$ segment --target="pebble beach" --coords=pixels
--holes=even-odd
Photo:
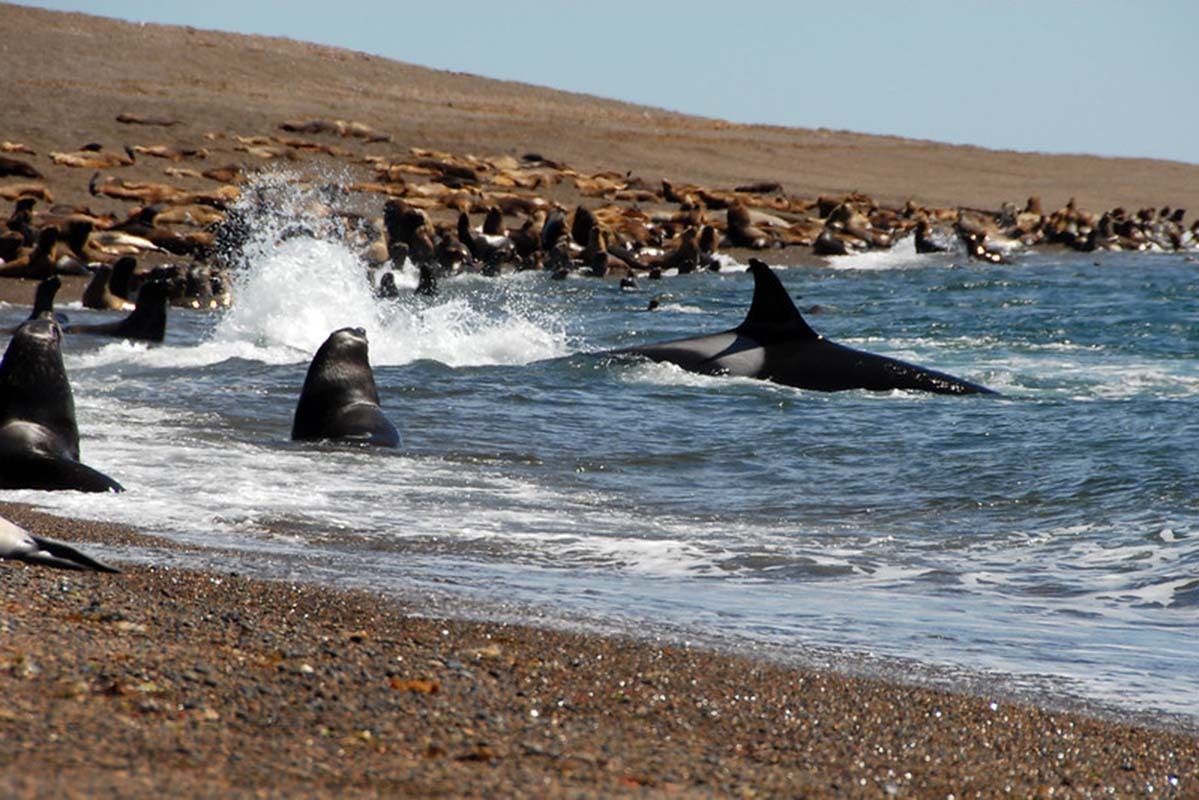
[[[372,594],[253,579],[237,573],[134,566],[118,576],[72,573],[5,564],[0,574],[4,610],[0,673],[5,699],[0,722],[0,795],[15,797],[221,797],[524,796],[569,797],[1013,797],[1192,796],[1199,771],[1199,748],[1193,735],[829,672],[800,670],[686,646],[513,626],[438,619]],[[118,527],[78,523],[5,504],[0,512],[25,526],[66,541],[165,546]]]
[[[1188,725],[1014,699],[1000,691],[963,692],[789,664],[682,642],[451,618],[410,598],[255,577],[253,563],[233,556],[221,570],[185,567],[187,547],[122,526],[62,518],[7,501],[0,492],[0,515],[45,537],[99,550],[122,574],[71,573],[0,560],[0,797],[953,797],[1189,797],[1199,795],[1199,735]],[[1071,199],[1095,211],[1152,205],[1199,206],[1199,166],[1141,160],[1011,153],[837,132],[742,126],[422,68],[292,41],[129,23],[0,4],[11,38],[8,54],[31,68],[0,88],[7,115],[0,139],[23,144],[36,155],[77,149],[84,141],[201,143],[230,151],[234,135],[277,133],[281,119],[354,118],[390,137],[360,146],[379,152],[415,147],[499,157],[534,151],[584,170],[671,177],[680,185],[726,186],[773,180],[808,197],[864,192],[884,204],[995,209],[1035,193],[1056,209]],[[86,174],[41,160],[45,186],[58,200],[122,214],[127,206],[89,192]],[[35,283],[0,279],[0,302],[27,306]],[[162,162],[143,157],[123,168],[125,178],[162,180]],[[808,247],[772,250],[772,261],[813,263]],[[58,300],[78,300],[87,279],[68,275]],[[179,121],[161,129],[128,123],[131,113]],[[567,207],[581,201],[578,186],[547,191]],[[172,67],[180,47],[194,54],[192,76]],[[171,179],[199,190],[202,179],[175,173]],[[67,42],[79,60],[50,59]],[[285,97],[269,90],[285,78],[295,89]],[[325,167],[343,157],[304,153]],[[594,133],[586,139],[567,134],[583,123]],[[141,553],[135,563],[121,563],[123,549]],[[386,86],[377,96],[347,87]],[[724,158],[698,157],[717,146]]]

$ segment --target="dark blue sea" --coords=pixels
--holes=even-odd
[[[910,246],[779,273],[813,327],[833,340],[950,372],[1001,391],[1000,397],[852,391],[828,394],[597,355],[601,350],[732,328],[749,307],[753,278],[730,258],[721,272],[669,277],[631,292],[592,278],[551,281],[545,273],[447,279],[437,299],[375,300],[359,257],[335,237],[278,239],[278,219],[260,221],[230,310],[216,315],[172,310],[167,341],[160,347],[69,336],[64,355],[75,393],[84,461],[123,482],[125,495],[5,492],[60,515],[125,523],[200,549],[185,553],[97,548],[101,555],[372,589],[444,613],[661,637],[1042,702],[1080,702],[1195,723],[1199,705],[1199,264],[1187,254],[1018,253],[1011,265],[985,265],[946,255],[915,255]],[[397,451],[289,442],[292,415],[310,357],[332,329],[365,326],[383,406],[403,435]],[[18,321],[27,309],[0,306],[0,324]],[[102,315],[67,307],[76,321]]]

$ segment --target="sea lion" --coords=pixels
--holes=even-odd
[[[726,235],[732,246],[756,249],[763,249],[769,247],[771,242],[770,236],[753,222],[750,214],[743,204],[737,202],[728,206],[726,214],[727,228]]]
[[[120,573],[119,569],[106,565],[87,556],[65,544],[37,536],[0,516],[0,559],[16,560],[64,569],[84,571],[88,570],[111,573]]]
[[[52,319],[64,325],[67,316],[54,313],[53,303],[57,292],[61,286],[61,279],[57,276],[52,276],[39,282],[35,290],[34,302],[30,313],[25,321],[41,318]],[[0,333],[7,335],[13,335],[20,325],[0,329]]]
[[[346,327],[333,332],[319,348],[309,367],[295,413],[291,436],[292,440],[340,439],[387,447],[398,447],[400,439],[397,429],[383,414],[369,361],[367,337],[364,329]]]
[[[457,225],[457,235],[459,240],[470,252],[474,260],[490,265],[497,265],[505,261],[509,261],[515,259],[515,248],[513,244],[506,236],[500,235],[494,236],[486,234],[476,233],[471,227],[469,215],[465,212],[460,212]]]
[[[586,246],[590,239],[591,231],[599,225],[592,211],[581,205],[576,208],[570,229],[572,239],[580,246]]]
[[[130,296],[130,280],[137,266],[137,260],[131,256],[123,256],[114,263],[108,284],[109,291],[117,297],[123,300],[128,300]]]
[[[58,229],[49,225],[39,232],[36,244],[32,250],[7,263],[0,265],[0,277],[44,279],[55,273],[54,249],[59,237]]]
[[[73,397],[61,357],[61,331],[55,320],[40,318],[24,322],[13,336],[0,363],[0,488],[53,490],[70,489],[93,492],[123,491],[120,483],[79,462],[79,436],[75,418]]]
[[[1005,264],[1009,263],[1008,259],[998,250],[989,245],[986,234],[972,231],[961,232],[961,237],[966,247],[967,254],[973,259],[996,264]]]
[[[948,247],[939,242],[933,234],[931,227],[926,219],[920,219],[917,224],[915,231],[915,249],[918,254],[939,253],[948,251]]]
[[[110,289],[110,281],[113,270],[112,266],[105,264],[100,264],[82,293],[81,302],[84,308],[106,310],[119,310],[128,311],[133,309],[134,305],[112,293]]]
[[[7,177],[11,176],[24,177],[35,179],[41,179],[43,176],[36,168],[26,162],[5,156],[0,156],[0,177]]]
[[[860,239],[845,232],[839,223],[829,221],[813,243],[813,254],[818,255],[829,255],[834,256],[847,255],[867,249],[867,243]]]
[[[391,271],[387,271],[382,274],[379,280],[379,285],[376,291],[376,296],[382,299],[398,299],[400,295],[399,289],[395,281],[395,273]]]
[[[497,206],[493,205],[488,208],[483,226],[483,233],[492,236],[506,236],[507,232],[504,228],[502,211]]]
[[[32,224],[32,211],[38,199],[30,196],[22,196],[15,201],[13,210],[5,223],[8,230],[20,234],[25,246],[31,246],[36,242],[37,233]]]
[[[32,320],[43,317],[54,319],[62,324],[66,317],[60,318],[54,311],[54,299],[61,286],[61,279],[57,276],[51,276],[39,282],[35,290],[35,300],[28,319]]]
[[[12,231],[5,231],[0,234],[0,264],[6,263],[20,256],[21,250],[25,245],[24,238],[20,233]]]
[[[64,331],[70,334],[83,334],[104,335],[128,339],[161,342],[165,337],[167,310],[170,303],[168,288],[165,282],[154,280],[143,285],[139,291],[136,306],[124,319],[108,323],[84,324],[69,325]]]

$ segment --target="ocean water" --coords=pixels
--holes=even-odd
[[[1001,397],[945,397],[914,393],[819,393],[604,356],[605,349],[732,328],[748,309],[753,279],[732,261],[721,273],[671,277],[627,293],[610,282],[535,274],[447,279],[438,298],[374,299],[359,258],[336,236],[278,238],[278,230],[299,212],[286,210],[258,219],[231,310],[215,315],[172,311],[162,346],[68,336],[63,353],[75,395],[84,461],[124,483],[122,496],[7,491],[3,496],[68,516],[125,523],[199,548],[186,554],[93,547],[100,555],[358,587],[417,600],[432,611],[660,636],[997,693],[1076,700],[1192,724],[1199,718],[1199,265],[1187,255],[1037,253],[1002,267],[897,249],[779,273],[813,326],[833,340],[940,369],[1001,390]],[[398,450],[289,442],[291,419],[311,354],[331,331],[346,324],[366,327],[382,405],[404,438]],[[18,321],[27,309],[0,306],[0,325]],[[66,307],[73,320],[100,318],[100,313]]]

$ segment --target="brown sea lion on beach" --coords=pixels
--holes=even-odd
[[[24,198],[34,198],[49,202],[54,202],[54,193],[42,183],[27,181],[15,184],[7,184],[0,186],[0,199],[11,200],[18,200]]]
[[[117,122],[124,124],[135,124],[139,125],[169,127],[180,124],[179,119],[142,115],[129,112],[122,112],[115,118]]]
[[[41,179],[43,176],[35,167],[22,160],[0,155],[0,177],[9,177],[14,176],[35,179]]]
[[[693,227],[688,227],[681,235],[677,247],[660,258],[653,261],[648,265],[652,270],[657,270],[660,276],[661,270],[676,269],[679,274],[689,274],[699,267],[701,256],[698,245],[699,232]],[[651,280],[655,276],[651,274]]]
[[[771,240],[770,236],[758,226],[754,225],[748,210],[741,202],[730,204],[727,210],[727,226],[726,235],[731,245],[735,247],[742,247],[754,249],[763,249],[770,246]]]
[[[113,266],[106,264],[100,264],[82,293],[81,302],[85,308],[104,310],[120,310],[125,311],[132,310],[135,306],[124,299],[113,294],[110,289],[110,281],[113,270]]]
[[[110,263],[115,260],[116,256],[91,242],[90,238],[94,230],[94,222],[90,219],[79,218],[67,220],[62,239],[72,255],[85,264],[98,262],[103,263]]]
[[[129,166],[135,163],[134,157],[128,153],[104,152],[98,146],[94,148],[86,145],[77,152],[49,152],[49,158],[57,165],[75,168],[105,169],[123,166]]]
[[[37,232],[32,223],[32,213],[37,201],[35,197],[20,197],[15,201],[13,210],[5,223],[5,227],[10,231],[20,234],[23,240],[23,244],[28,246],[33,245],[37,238]]]
[[[41,280],[55,274],[54,249],[59,237],[58,228],[46,227],[39,232],[37,242],[33,248],[14,259],[0,266],[0,277],[13,278],[32,278]]]
[[[847,255],[861,251],[866,248],[866,243],[856,237],[849,236],[835,223],[830,223],[825,226],[813,243],[813,253],[817,255],[827,255],[834,256]]]
[[[134,145],[128,149],[139,155],[148,156],[178,161],[186,159],[206,159],[210,152],[204,148],[200,148],[165,145],[156,145],[150,146]]]

